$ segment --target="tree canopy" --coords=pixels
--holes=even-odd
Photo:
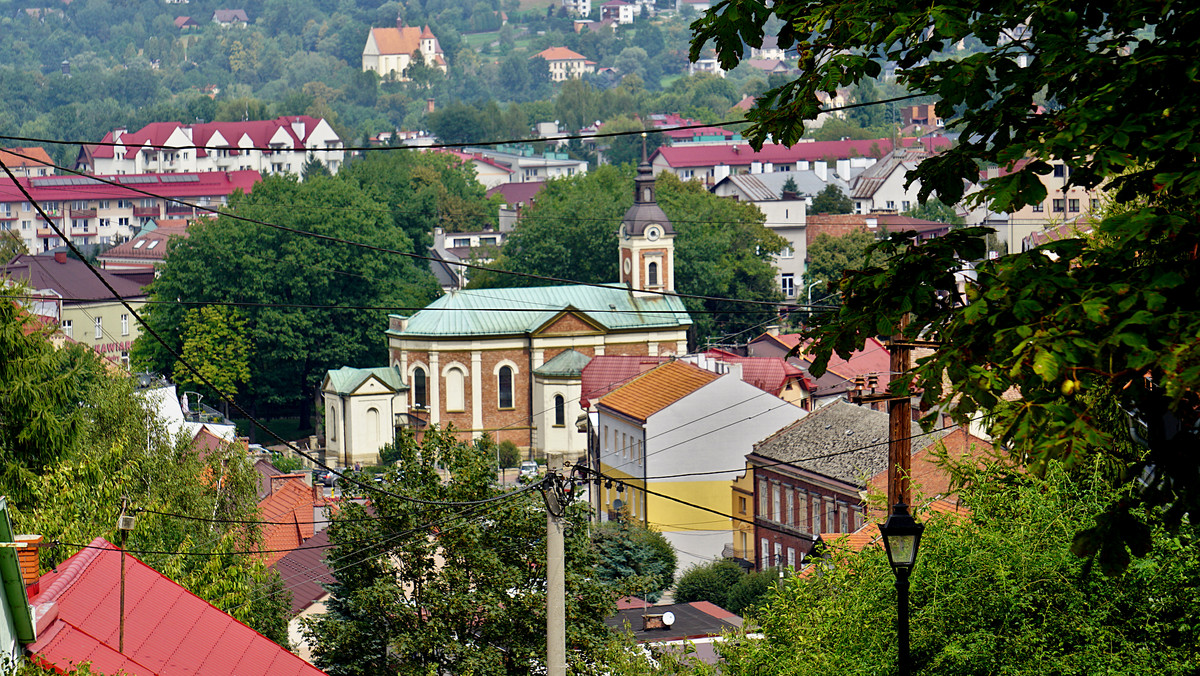
[[[1047,468],[1044,479],[996,468],[969,471],[965,477],[971,486],[959,496],[964,512],[921,515],[926,524],[911,582],[911,651],[914,674],[1037,673],[1193,673],[1200,665],[1194,646],[1200,635],[1200,605],[1191,589],[1200,570],[1199,534],[1192,523],[1173,537],[1161,537],[1143,561],[1127,570],[1115,585],[1070,552],[1069,542],[1076,524],[1098,516],[1112,496],[1106,470],[1093,463],[1082,472],[1069,472],[1056,462]],[[731,642],[724,647],[725,673],[740,675],[779,673],[863,674],[892,672],[895,662],[895,578],[880,545],[855,554],[834,539],[817,573],[794,577],[753,618],[764,637]]]
[[[286,645],[290,601],[279,590],[278,579],[251,552],[262,548],[259,528],[244,521],[257,519],[256,476],[241,447],[226,446],[200,455],[185,434],[175,439],[156,418],[155,407],[124,371],[108,372],[96,354],[79,345],[55,349],[38,324],[11,304],[0,304],[0,400],[3,404],[0,449],[5,471],[0,476],[0,494],[8,496],[15,527],[24,532],[42,534],[47,541],[81,544],[102,536],[116,542],[116,519],[125,497],[131,509],[152,510],[140,515],[126,545],[131,551],[175,552],[179,555],[143,554],[144,561],[202,598],[222,608],[275,641]],[[70,544],[42,556],[45,567],[76,552]],[[199,524],[194,520],[150,512],[228,521]]]
[[[1103,7],[1080,0],[1052,3],[1009,3],[982,8],[973,2],[942,1],[903,10],[868,0],[762,3],[753,0],[727,0],[694,23],[693,57],[711,40],[725,68],[737,63],[746,44],[759,46],[768,17],[783,19],[778,45],[800,53],[800,77],[764,94],[749,113],[751,141],[795,142],[819,110],[818,95],[880,74],[884,60],[896,63],[899,81],[915,94],[935,97],[937,113],[960,135],[958,144],[921,162],[907,180],[921,182],[920,201],[934,194],[946,204],[958,203],[968,185],[978,184],[980,165],[1004,168],[973,195],[993,212],[1012,212],[1048,198],[1042,179],[1057,161],[1066,165],[1069,185],[1105,190],[1111,206],[1094,220],[1092,239],[1070,237],[984,262],[984,228],[967,228],[917,247],[898,234],[880,249],[887,266],[868,269],[841,282],[844,305],[813,332],[819,353],[847,356],[870,336],[899,332],[941,342],[942,347],[916,367],[914,384],[932,418],[947,413],[962,422],[984,415],[998,440],[1037,468],[1056,458],[1077,466],[1092,453],[1102,453],[1129,492],[1080,536],[1078,550],[1117,570],[1148,547],[1150,533],[1142,507],[1163,508],[1176,525],[1200,507],[1200,457],[1186,449],[1200,444],[1200,272],[1196,253],[1200,246],[1200,170],[1193,160],[1200,147],[1196,131],[1200,89],[1187,85],[1198,68],[1192,56],[1200,45],[1200,7],[1145,1]],[[1080,392],[1093,391],[1116,396],[1127,423],[1116,428],[1100,426]],[[938,58],[940,51],[970,40],[976,51],[954,58]],[[966,262],[976,266],[960,296],[958,272]],[[1132,430],[1136,453],[1116,453]],[[1007,392],[1021,393],[1016,403],[1003,399]]]
[[[644,598],[651,603],[657,602],[665,591],[673,586],[677,560],[673,546],[660,532],[626,519],[601,523],[592,532],[592,540],[597,549],[598,562],[596,568],[597,577],[621,595],[630,595]]]
[[[855,230],[840,236],[834,236],[823,232],[812,239],[808,246],[804,278],[805,287],[814,284],[813,297],[815,304],[837,304],[840,299],[838,284],[847,270],[858,270],[864,268],[868,260],[867,252],[876,240],[874,235],[865,230]]]
[[[524,674],[545,663],[546,514],[540,492],[527,491],[478,507],[432,506],[381,493],[371,493],[371,516],[361,504],[348,503],[330,526],[330,561],[354,561],[333,567],[335,577],[327,613],[305,621],[305,635],[314,641],[314,662],[330,676],[433,673]],[[497,497],[494,443],[485,438],[472,445],[457,441],[452,431],[429,428],[418,446],[410,434],[398,437],[399,466],[387,472],[383,486],[390,491],[422,500],[471,501]],[[586,505],[578,504],[569,510],[565,529],[567,646],[570,660],[587,663],[610,638],[602,619],[615,609],[613,593],[595,578],[595,553],[586,534]],[[439,477],[438,466],[450,471],[448,482]]]
[[[327,369],[343,366],[384,363],[386,356],[380,334],[386,327],[386,311],[367,307],[423,307],[438,293],[428,268],[400,255],[319,239],[306,233],[346,239],[389,250],[412,252],[412,242],[393,222],[387,207],[346,179],[317,177],[301,183],[290,177],[271,177],[256,185],[251,195],[237,195],[229,209],[244,221],[227,214],[191,225],[188,237],[171,241],[159,276],[150,287],[151,297],[168,302],[152,304],[145,314],[145,321],[178,352],[188,334],[188,308],[226,303],[243,304],[244,332],[253,353],[245,395],[239,399],[250,406],[291,407],[307,417],[312,393]],[[149,333],[144,333],[134,344],[133,357],[139,368],[172,373],[176,358]],[[260,221],[296,231],[266,226]]]
[[[829,184],[814,197],[808,213],[815,214],[848,214],[853,212],[853,203],[841,188],[834,184]]]

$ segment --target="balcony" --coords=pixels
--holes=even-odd
[[[70,217],[82,219],[87,218],[97,218],[97,209],[92,208],[90,209],[70,209]]]
[[[14,211],[10,212],[0,212],[0,221],[14,221],[18,219],[18,213]]]
[[[195,208],[189,205],[184,205],[172,204],[167,207],[166,212],[167,216],[191,216],[195,214]]]
[[[160,216],[160,207],[156,205],[151,207],[133,207],[133,217],[147,217],[156,218]]]

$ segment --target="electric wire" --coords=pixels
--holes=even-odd
[[[185,205],[207,213],[222,215],[235,220],[265,227],[300,236],[305,236],[327,242],[352,246],[371,251],[404,257],[410,259],[449,265],[464,269],[485,270],[505,275],[560,284],[612,289],[620,287],[611,283],[583,282],[546,275],[516,271],[502,270],[478,264],[459,261],[448,261],[437,257],[418,254],[281,225],[258,219],[238,215],[234,209],[221,210],[206,206],[193,205],[179,199],[164,196],[132,186],[57,165],[51,165],[59,170],[111,185],[121,187],[142,195]],[[643,292],[649,295],[657,296],[775,307],[786,306],[785,302],[745,300],[660,290]],[[59,227],[51,222],[50,218],[38,204],[37,211],[42,220],[49,223],[60,239],[66,242],[67,238]],[[15,175],[4,165],[7,174],[29,202],[36,205],[27,187],[15,181]],[[68,243],[69,248],[82,259],[81,255],[73,243]]]
[[[354,152],[419,151],[431,149],[475,147],[524,144],[617,137],[724,126],[752,124],[752,120],[740,119],[707,124],[702,123],[615,132],[598,132],[591,134],[571,134],[557,135],[552,139],[534,138],[430,144],[418,147],[410,146],[343,146],[335,149],[319,148],[304,148],[305,152],[326,152],[331,151]],[[128,147],[122,142],[97,142],[65,141],[0,134],[0,140],[58,145],[75,145],[95,147]],[[818,113],[831,113],[898,102],[922,97],[927,94],[911,94],[874,101],[846,104],[821,109]],[[158,145],[146,143],[137,147],[159,150],[220,150],[225,148],[219,146],[183,145]],[[251,150],[276,152],[282,149],[272,147],[238,146],[237,150],[247,151]]]
[[[241,415],[297,455],[330,472],[346,481],[363,489],[422,504],[433,505],[458,505],[481,504],[507,498],[504,494],[480,501],[455,502],[437,501],[430,501],[399,494],[362,482],[355,478],[347,476],[296,446],[265,426],[262,422],[250,414],[220,388],[216,387],[203,373],[169,345],[157,332],[146,323],[125,298],[123,298],[89,261],[85,260],[74,243],[66,238],[59,226],[50,220],[39,203],[32,198],[25,186],[17,184],[22,193],[38,213],[65,242],[67,247],[82,260],[88,269],[129,312],[158,343],[180,363],[190,370],[199,380],[218,394],[219,398],[231,405]],[[0,165],[9,178],[15,178],[13,172],[1,158]],[[527,489],[520,489],[516,493],[522,492]]]

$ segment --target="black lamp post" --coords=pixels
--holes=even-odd
[[[895,504],[887,520],[880,528],[888,558],[896,578],[897,601],[898,605],[897,630],[898,634],[898,672],[900,676],[907,676],[910,672],[909,647],[909,577],[916,560],[924,525],[918,522],[909,514],[908,507],[902,502]]]

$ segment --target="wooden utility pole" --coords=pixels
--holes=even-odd
[[[899,503],[911,505],[909,479],[911,467],[911,399],[908,395],[888,399],[889,428],[888,503],[889,508]],[[898,333],[889,341],[891,378],[906,376],[910,366],[911,345],[905,342],[903,336]]]
[[[867,394],[862,392],[864,378],[856,378],[855,388],[859,393],[850,399],[858,404],[887,401],[889,414],[888,509],[899,503],[911,505],[910,477],[911,467],[912,407],[910,394],[894,395],[886,391],[875,393],[876,374],[871,374],[871,392]],[[903,332],[908,323],[908,318],[904,317],[897,332],[886,343],[890,351],[889,382],[901,378],[911,378],[908,372],[911,367],[911,352],[914,347],[937,347],[937,342],[905,339]]]

